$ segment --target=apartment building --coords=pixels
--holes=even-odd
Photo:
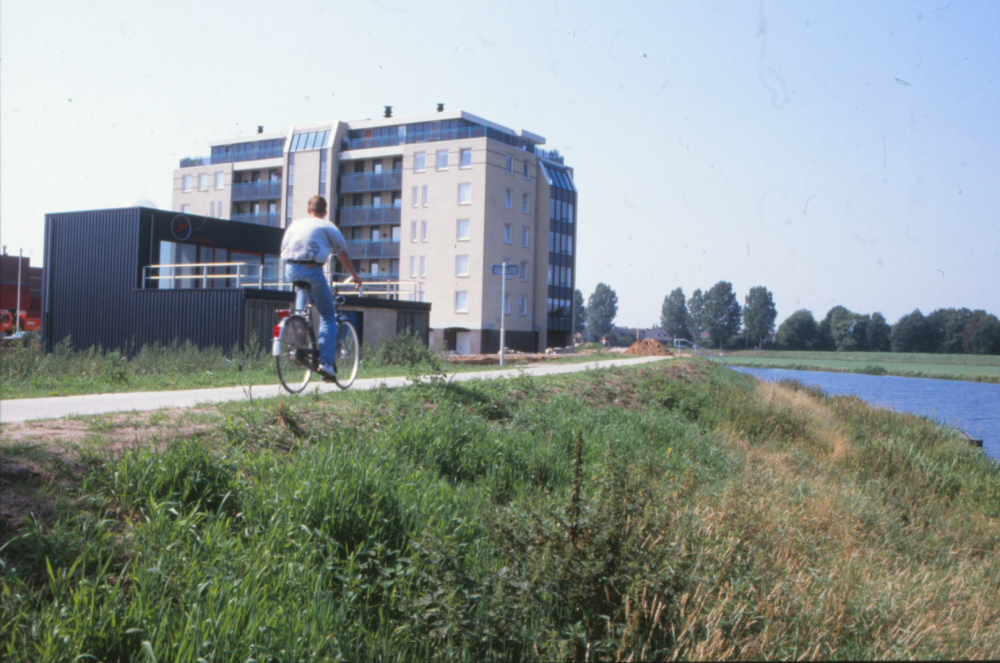
[[[371,280],[399,284],[400,295],[431,303],[431,339],[460,354],[498,352],[502,314],[507,347],[531,352],[571,344],[575,275],[577,192],[572,171],[557,152],[544,150],[545,138],[524,130],[514,130],[463,111],[444,111],[440,104],[436,113],[394,118],[388,106],[383,118],[296,125],[283,132],[272,132],[210,142],[211,156],[183,159],[174,174],[173,210],[282,228],[306,212],[308,200],[318,193],[330,200],[332,218],[348,241],[352,262]],[[517,266],[517,275],[494,276],[493,267],[505,263]],[[331,260],[330,272],[341,272],[340,266]],[[506,278],[504,298],[501,302],[501,278]]]

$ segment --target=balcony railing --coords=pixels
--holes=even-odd
[[[343,175],[339,177],[340,193],[350,193],[385,190],[401,190],[402,170],[392,170],[378,173],[372,172]]]
[[[400,251],[400,244],[399,240],[356,240],[348,242],[349,248],[349,255],[352,259],[359,258],[365,259],[370,258],[374,259],[379,258],[398,258]]]
[[[274,227],[280,227],[280,213],[276,211],[274,212],[244,213],[231,215],[231,220],[260,225]]]
[[[557,150],[546,150],[535,146],[534,150],[534,154],[543,159],[562,165],[564,165],[564,157],[559,154]]]
[[[270,289],[279,289],[283,281],[279,269],[275,266],[256,263],[245,263],[232,262],[228,263],[158,264],[143,267],[143,289],[226,288],[243,287]]]
[[[237,184],[232,185],[232,195],[231,200],[235,202],[252,200],[281,198],[281,186],[282,184],[280,180],[271,180]]]
[[[283,152],[282,148],[274,148],[270,149],[261,149],[229,154],[188,158],[180,159],[180,168],[184,168],[209,165],[275,158],[282,156]]]
[[[367,206],[345,207],[337,209],[338,225],[342,227],[389,224],[399,224],[401,217],[401,207],[391,206]]]

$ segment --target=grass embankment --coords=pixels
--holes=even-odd
[[[724,358],[732,364],[762,368],[842,372],[852,373],[1000,383],[1000,356],[984,355],[951,354],[859,352],[855,353],[796,351],[739,351],[724,353]]]
[[[91,467],[71,491],[53,492],[61,517],[4,534],[0,620],[0,650],[9,662],[68,660],[86,654],[101,660],[639,660],[749,658],[991,658],[1000,648],[1000,467],[928,419],[871,408],[854,397],[828,397],[795,384],[765,384],[700,360],[681,359],[641,368],[592,371],[579,375],[456,384],[430,378],[411,388],[291,398],[219,406],[220,420],[195,437],[164,437],[119,454],[85,457]],[[2,449],[8,461],[46,463],[30,445]]]
[[[148,345],[130,358],[119,351],[104,351],[94,348],[84,351],[73,351],[65,343],[47,355],[36,347],[13,347],[0,349],[0,399],[33,398],[108,393],[177,390],[278,383],[273,357],[266,350],[240,353],[227,356],[217,348],[201,349],[191,344],[166,346]],[[458,372],[471,372],[496,369],[495,365],[479,366],[447,363],[442,355],[406,337],[399,337],[395,342],[364,348],[358,378],[405,376],[414,368]],[[548,362],[568,363],[616,358],[620,355],[602,354],[588,357],[568,357]],[[512,368],[524,363],[523,359],[508,357],[505,363]]]

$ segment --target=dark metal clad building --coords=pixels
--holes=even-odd
[[[201,347],[218,347],[228,352],[255,342],[269,343],[276,320],[276,309],[287,308],[294,298],[290,291],[280,289],[280,246],[284,229],[139,207],[46,215],[43,290],[43,344],[48,351],[67,337],[75,350],[97,347],[134,353],[147,343],[191,342]],[[416,315],[415,331],[426,338],[429,303],[381,302],[374,308],[396,308],[399,316]],[[347,302],[360,332],[366,307],[364,298],[350,297]]]

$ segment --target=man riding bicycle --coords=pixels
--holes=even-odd
[[[284,275],[287,282],[303,281],[310,284],[310,291],[297,290],[295,308],[300,311],[305,308],[307,296],[311,297],[313,303],[320,316],[320,323],[318,336],[319,358],[318,371],[325,381],[333,381],[336,375],[335,360],[338,327],[333,296],[323,268],[331,254],[337,255],[344,267],[351,275],[351,281],[360,287],[361,281],[347,252],[347,244],[342,234],[332,222],[326,220],[327,201],[318,195],[309,200],[308,216],[295,221],[286,228],[281,247],[281,257],[285,262]]]

